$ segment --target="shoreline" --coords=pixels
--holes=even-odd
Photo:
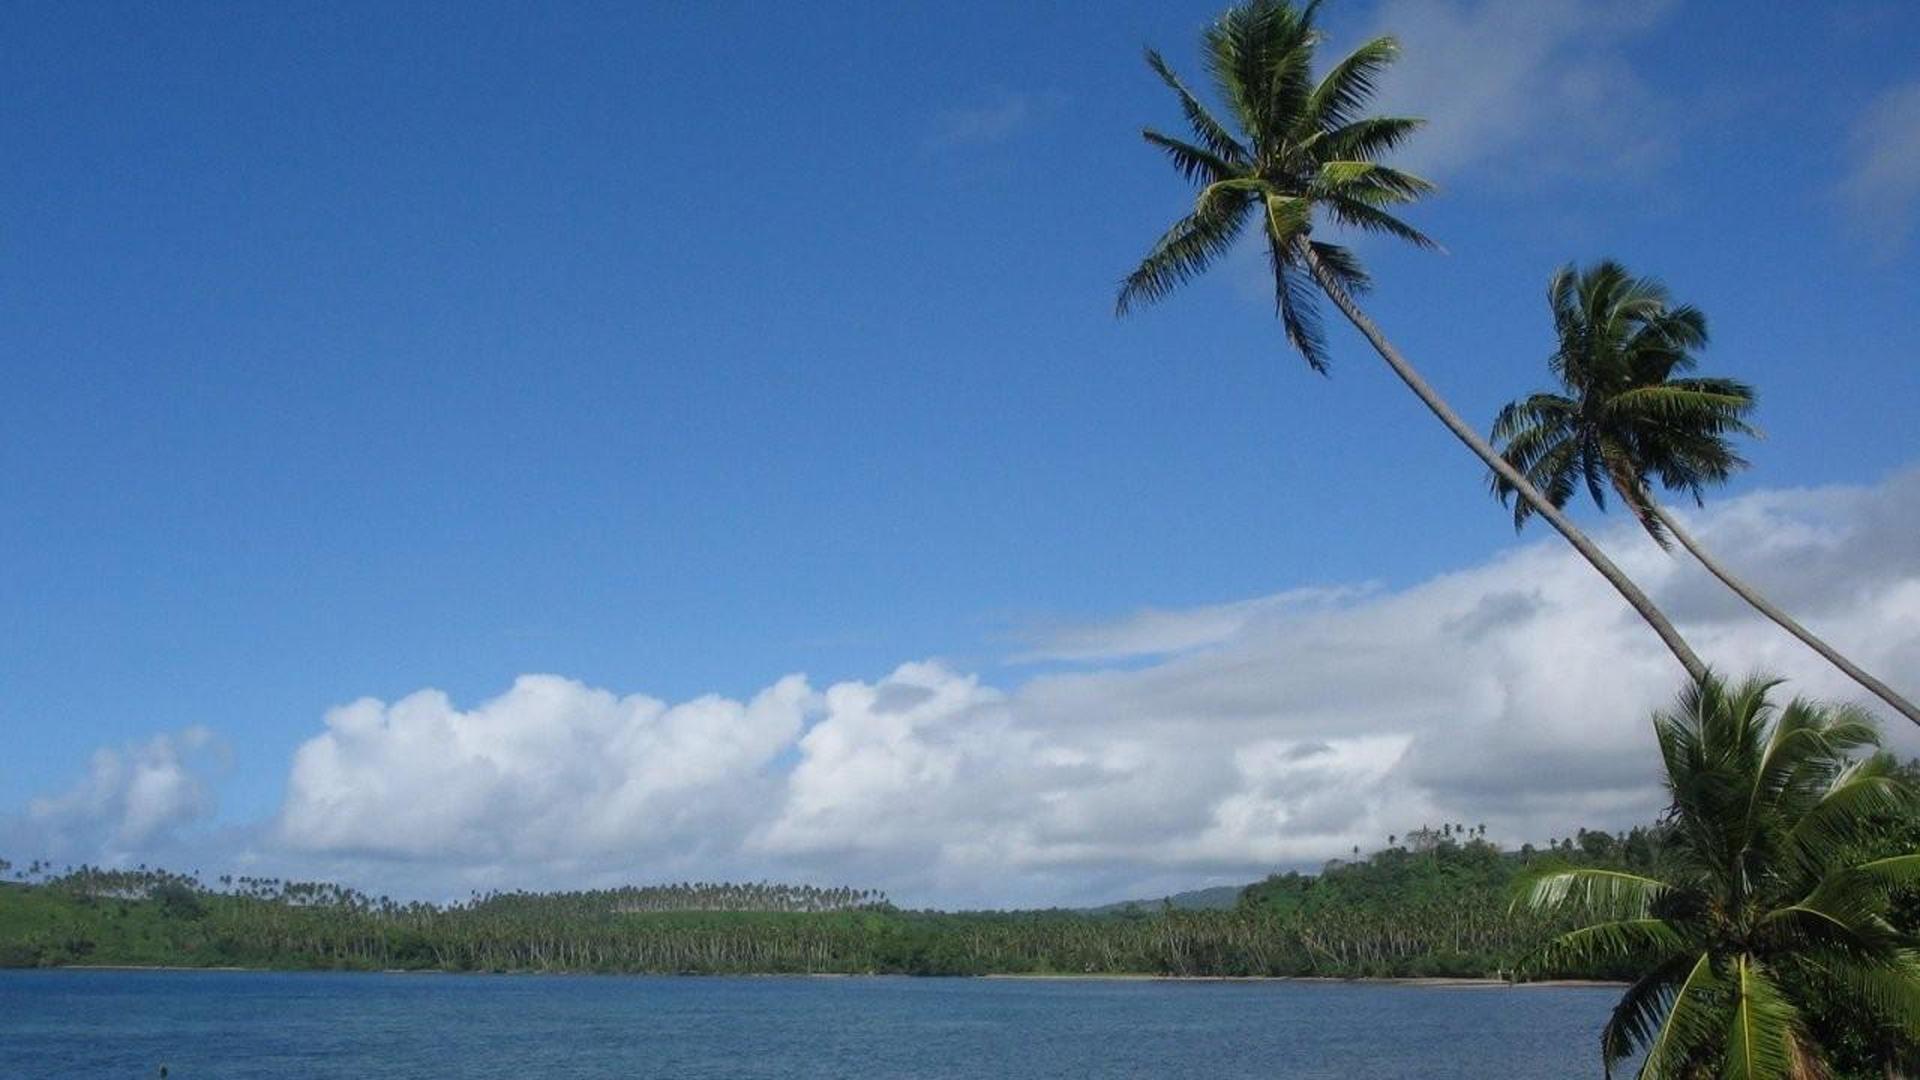
[[[901,973],[805,972],[751,972],[727,973],[544,971],[449,971],[441,969],[355,969],[123,964],[71,964],[48,967],[0,969],[0,974],[9,971],[184,972],[369,975],[595,976],[704,979],[725,978],[819,979],[861,978],[892,979],[969,979],[1050,982],[1279,983],[1386,986],[1430,989],[1495,990],[1620,988],[1626,982],[1579,979],[1551,979],[1521,982],[1485,977],[1448,977],[1426,976],[1391,977],[1174,975],[1153,973],[991,973],[980,975],[918,975]]]
[[[1169,975],[1145,973],[1092,973],[1080,974],[994,973],[975,977],[985,979],[1047,981],[1121,981],[1295,983],[1338,985],[1372,985],[1440,989],[1523,989],[1618,988],[1631,985],[1621,981],[1581,979],[1547,979],[1519,982],[1489,977],[1412,976],[1398,977],[1276,976]]]

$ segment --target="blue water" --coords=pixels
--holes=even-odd
[[[1597,1032],[1618,992],[1604,989],[1459,989],[1349,984],[859,978],[700,978],[68,971],[0,971],[0,1077],[152,1077],[164,1063],[175,1080],[273,1078],[670,1078],[964,1078],[1221,1077],[1461,1080],[1598,1077]]]

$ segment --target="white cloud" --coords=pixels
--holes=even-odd
[[[1665,109],[1625,59],[1622,44],[1657,24],[1673,5],[1667,0],[1528,0],[1388,0],[1380,8],[1371,33],[1390,33],[1402,42],[1403,55],[1383,80],[1380,111],[1425,116],[1429,126],[1397,157],[1406,165],[1439,178],[1480,167],[1510,183],[1529,183],[1542,176],[1639,170],[1665,153]]]
[[[177,733],[156,735],[143,743],[96,750],[84,777],[60,794],[30,800],[24,820],[9,831],[25,834],[21,841],[35,845],[34,855],[57,856],[65,860],[123,861],[130,852],[163,846],[176,830],[210,816],[214,802],[207,775],[220,749],[210,730],[194,725]]]
[[[710,696],[670,707],[644,695],[621,697],[558,676],[522,676],[507,693],[470,711],[458,710],[440,691],[420,691],[390,705],[368,698],[328,712],[325,732],[300,746],[294,758],[278,832],[288,847],[306,851],[461,862],[552,861],[574,858],[638,860],[667,849],[728,841],[774,780],[762,772],[798,734],[810,692],[800,677],[785,678],[746,703]]]
[[[1041,625],[1024,634],[1035,644],[1014,659],[1021,661],[1067,660],[1072,661],[1112,660],[1177,653],[1229,640],[1262,621],[1290,617],[1354,599],[1371,591],[1371,585],[1349,588],[1302,588],[1267,597],[1178,610],[1144,609],[1121,620],[1080,624]]]
[[[553,679],[524,680],[506,697],[464,714],[433,694],[340,709],[297,759],[286,818],[288,834],[312,849],[478,860],[612,857],[622,852],[674,859],[703,844],[702,859],[747,873],[876,884],[919,903],[1073,902],[1254,877],[1278,865],[1312,864],[1431,821],[1484,822],[1510,842],[1649,820],[1661,802],[1645,718],[1678,687],[1679,669],[1624,604],[1556,539],[1545,539],[1401,592],[1309,590],[1235,604],[1130,616],[1106,626],[1067,626],[1033,645],[1037,654],[1103,663],[1113,658],[1172,653],[1138,670],[1099,668],[1044,675],[1004,691],[938,663],[908,663],[880,680],[839,683],[814,696],[793,676],[751,705],[713,701],[674,709]],[[1920,666],[1920,471],[1872,487],[1767,492],[1728,502],[1697,521],[1701,537],[1868,666],[1896,679]],[[1727,604],[1704,573],[1619,524],[1606,537],[1625,567],[1677,613],[1703,653],[1728,671],[1779,670],[1803,693],[1855,698],[1855,689],[1781,633]]]
[[[341,706],[294,756],[283,813],[253,854],[283,873],[336,876],[372,888],[446,897],[472,886],[559,887],[627,881],[776,878],[882,887],[906,903],[954,905],[1081,903],[1252,879],[1281,866],[1310,866],[1430,822],[1473,822],[1507,843],[1648,821],[1662,803],[1646,718],[1679,687],[1679,668],[1618,597],[1555,538],[1545,537],[1405,590],[1322,590],[1061,628],[1033,650],[1083,664],[998,689],[940,662],[906,663],[882,678],[814,689],[791,675],[747,702],[710,697],[672,706],[551,676],[524,676],[502,697],[464,710],[436,691]],[[1912,693],[1920,686],[1920,477],[1916,469],[1871,486],[1758,492],[1691,516],[1703,542],[1863,665]],[[1783,633],[1747,613],[1701,570],[1617,521],[1600,539],[1673,614],[1706,659],[1728,672],[1775,671],[1811,696],[1859,699],[1858,690]],[[69,794],[34,804],[42,819],[103,822],[129,843],[191,819],[204,802],[178,769],[176,742],[110,754]],[[1910,724],[1888,729],[1904,753],[1920,749]],[[1157,657],[1127,670],[1112,660]]]
[[[1888,89],[1867,108],[1852,128],[1850,139],[1852,166],[1840,184],[1839,193],[1857,228],[1890,254],[1906,241],[1920,217],[1920,81]]]

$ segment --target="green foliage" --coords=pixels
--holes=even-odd
[[[1311,239],[1316,217],[1362,231],[1386,234],[1428,248],[1433,242],[1390,212],[1433,190],[1427,181],[1379,162],[1421,125],[1413,118],[1363,116],[1378,78],[1397,55],[1398,45],[1386,36],[1366,42],[1315,79],[1314,60],[1322,35],[1314,23],[1316,4],[1297,5],[1286,0],[1248,0],[1228,10],[1203,36],[1202,53],[1217,99],[1226,106],[1227,123],[1187,86],[1157,52],[1147,52],[1148,66],[1172,90],[1193,137],[1189,142],[1149,128],[1142,133],[1198,191],[1191,212],[1170,226],[1120,287],[1117,311],[1162,299],[1215,263],[1254,222],[1265,240],[1273,277],[1277,311],[1289,340],[1315,370],[1325,371],[1328,361],[1313,263],[1349,294],[1364,291],[1370,282],[1355,253],[1344,247]]]
[[[1548,866],[1589,865],[1619,870],[1652,868],[1663,840],[1660,830],[1641,828],[1622,836],[1584,830],[1548,852],[1506,852],[1469,831],[1421,829],[1407,836],[1406,844],[1379,851],[1363,862],[1330,864],[1320,875],[1282,874],[1250,887],[1242,894],[1243,909],[1283,917],[1301,933],[1332,973],[1473,977],[1513,973],[1519,959],[1538,950],[1554,934],[1572,928],[1572,920],[1506,910],[1516,881],[1528,871]],[[1534,974],[1564,977],[1605,977],[1618,974],[1617,966],[1578,959]]]
[[[1611,489],[1663,547],[1669,541],[1664,527],[1653,511],[1652,482],[1700,499],[1705,486],[1721,483],[1746,463],[1732,447],[1731,436],[1754,434],[1746,419],[1755,404],[1753,388],[1732,379],[1687,377],[1707,339],[1706,317],[1695,307],[1673,304],[1664,286],[1651,277],[1633,277],[1617,262],[1605,261],[1583,271],[1568,265],[1554,276],[1548,290],[1559,344],[1548,363],[1562,391],[1536,393],[1501,409],[1492,432],[1504,458],[1557,507],[1564,507],[1582,486],[1602,508]],[[1503,503],[1515,495],[1514,487],[1496,474],[1490,483]],[[1535,512],[1525,499],[1513,500],[1516,529]]]
[[[456,905],[398,904],[330,885],[243,878],[214,890],[161,871],[79,871],[32,886],[0,890],[0,959],[15,967],[83,963],[205,965],[299,968],[765,973],[1308,975],[1340,977],[1413,975],[1482,976],[1511,970],[1518,955],[1545,940],[1548,922],[1506,917],[1502,898],[1512,877],[1532,856],[1510,855],[1477,838],[1462,844],[1433,831],[1434,844],[1417,852],[1392,847],[1361,863],[1335,865],[1319,876],[1283,875],[1248,888],[1238,909],[1185,911],[1157,904],[1100,914],[1070,911],[940,913],[898,911],[875,893],[853,890],[789,890],[776,886],[680,886],[551,894],[488,894]],[[805,897],[797,910],[741,910],[750,896],[778,904]]]
[[[1640,1075],[1647,1080],[1715,1075],[1742,1078],[1866,1075],[1911,1063],[1920,1031],[1920,952],[1916,951],[1910,892],[1920,877],[1920,846],[1914,845],[1915,792],[1884,754],[1854,755],[1877,745],[1875,726],[1858,710],[1793,701],[1781,708],[1768,699],[1776,683],[1756,678],[1735,685],[1709,676],[1654,721],[1672,803],[1666,819],[1665,865],[1656,876],[1585,867],[1541,868],[1521,882],[1518,910],[1579,917],[1582,926],[1559,936],[1537,955],[1541,963],[1612,962],[1629,965],[1637,977],[1606,1027],[1601,1052],[1609,1070],[1635,1053],[1645,1054]]]
[[[878,893],[859,890],[705,883],[550,894],[495,893],[451,905],[403,904],[323,883],[228,877],[212,889],[168,872],[81,869],[28,886],[0,887],[0,963],[21,966],[97,963],[343,969],[730,973],[1081,974],[1369,977],[1506,975],[1583,922],[1574,911],[1508,911],[1521,879],[1574,869],[1667,880],[1684,865],[1674,822],[1618,834],[1584,830],[1535,850],[1502,851],[1478,829],[1450,826],[1417,829],[1363,860],[1332,862],[1316,875],[1285,873],[1248,887],[1233,910],[1178,910],[1156,902],[1106,911],[937,912],[897,910]],[[1630,949],[1566,949],[1525,972],[1528,977],[1631,977],[1643,973]],[[1885,837],[1920,832],[1910,811],[1860,798],[1878,807],[1873,828],[1843,829],[1853,865],[1871,866],[1896,851]],[[1872,1060],[1884,1033],[1851,1026],[1830,1035],[1839,1015],[1803,1009],[1803,1021],[1823,1045]],[[1889,886],[1897,925],[1912,927],[1920,906],[1912,888]],[[1625,890],[1568,886],[1562,893],[1612,904]],[[1884,883],[1909,874],[1909,867],[1885,865],[1868,872]],[[1855,770],[1844,782],[1860,787],[1875,773]]]

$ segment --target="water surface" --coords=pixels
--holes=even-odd
[[[1061,980],[440,975],[65,970],[0,972],[0,1071],[8,1077],[142,1077],[166,1063],[174,1080],[318,1078],[724,1078],[728,1080],[914,1078],[1258,1077],[1309,1080],[1416,1077],[1426,1080],[1557,1080],[1598,1075],[1597,1034],[1618,991],[1603,988],[1465,989],[1363,984]]]

